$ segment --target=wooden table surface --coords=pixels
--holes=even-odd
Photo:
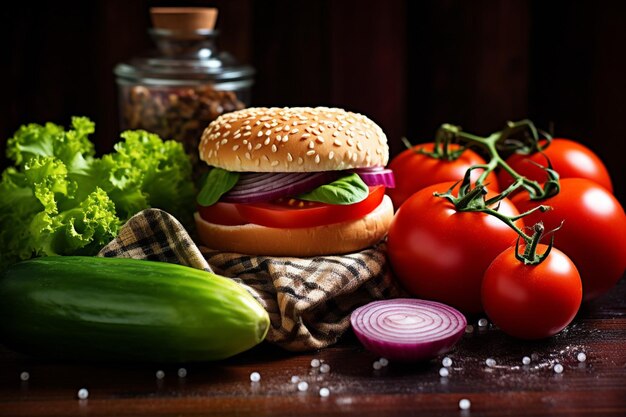
[[[377,357],[362,348],[352,334],[347,335],[337,346],[309,354],[289,354],[269,345],[263,345],[229,360],[216,363],[186,365],[187,376],[181,379],[177,374],[179,366],[129,365],[99,365],[55,362],[29,358],[0,348],[0,416],[119,416],[138,415],[167,416],[182,415],[227,416],[356,415],[360,417],[369,415],[510,416],[582,415],[589,416],[626,416],[626,279],[622,279],[617,288],[606,296],[584,307],[567,330],[547,341],[528,343],[512,339],[492,327],[468,333],[448,356],[454,361],[448,378],[440,378],[441,358],[417,365],[390,364],[378,372],[371,367]],[[309,365],[314,357],[330,365],[330,373],[321,373]],[[309,384],[307,392],[299,392],[290,379],[296,375]],[[471,410],[461,412],[458,403],[463,397],[471,400]],[[90,391],[88,400],[77,400],[77,391],[84,387]],[[249,375],[257,370],[261,375],[260,383],[250,383]],[[551,367],[557,361],[563,365],[564,373],[556,374]],[[321,387],[330,388],[330,396],[324,399],[318,395]],[[522,366],[522,356],[533,356],[530,366]],[[577,362],[576,353],[586,352],[587,361]],[[486,358],[496,359],[495,368],[484,365]],[[20,374],[25,371],[29,373],[28,381],[21,381]],[[158,370],[165,372],[162,380],[155,377]]]

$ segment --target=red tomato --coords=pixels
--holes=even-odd
[[[557,228],[564,220],[562,228],[555,233],[555,246],[565,253],[574,263],[578,269],[582,280],[585,301],[595,298],[612,288],[622,276],[626,268],[626,216],[618,200],[603,187],[587,179],[567,178],[561,180],[561,193],[540,202],[553,208],[545,213],[536,212],[523,218],[529,226],[542,220],[547,231]],[[529,200],[528,193],[523,192],[513,197],[512,201],[521,212],[526,211],[540,204]]]
[[[526,265],[515,258],[515,247],[507,249],[496,258],[486,270],[482,284],[482,301],[486,314],[498,327],[511,336],[524,339],[538,339],[551,336],[561,331],[573,320],[580,306],[582,298],[582,286],[580,277],[576,268],[570,259],[562,252],[554,248],[543,262],[537,265]],[[545,253],[547,245],[538,245],[537,253]]]
[[[582,144],[566,139],[553,139],[552,143],[543,151],[552,164],[554,170],[563,178],[586,178],[603,186],[612,193],[613,189],[610,177],[607,169],[598,156]],[[518,173],[530,179],[541,183],[547,181],[547,175],[545,171],[531,162],[532,161],[543,166],[547,166],[546,158],[540,153],[529,155],[514,154],[505,161]],[[503,190],[513,182],[512,177],[502,169],[498,175],[498,182]]]
[[[418,297],[439,301],[454,306],[467,313],[477,313],[482,311],[480,295],[481,282],[485,271],[494,258],[508,247],[514,244],[518,234],[496,217],[481,212],[457,212],[453,204],[444,198],[433,196],[433,192],[444,192],[454,183],[443,183],[429,186],[414,194],[400,207],[393,220],[388,235],[388,250],[392,268],[400,282],[406,290]],[[520,214],[508,199],[503,199],[499,210],[506,215],[514,216]],[[490,191],[487,196],[491,197],[496,194]],[[520,220],[516,225],[524,227]],[[458,193],[457,185],[454,195]]]
[[[384,196],[384,186],[378,186],[370,187],[369,197],[358,203],[347,205],[336,205],[303,201],[294,199],[286,199],[268,203],[244,204],[218,203],[212,206],[201,208],[200,213],[201,217],[210,222],[218,224],[232,225],[252,223],[269,227],[282,228],[298,228],[319,226],[357,219],[363,217],[380,205]]]
[[[456,161],[446,161],[433,158],[415,152],[415,150],[422,148],[426,151],[432,152],[435,143],[425,143],[406,150],[395,157],[388,166],[394,173],[396,183],[396,187],[387,191],[396,209],[414,193],[430,185],[451,181],[462,180],[468,168],[473,165],[486,163],[484,159],[472,150],[466,150]],[[496,174],[490,173],[484,183],[494,190],[499,190]],[[482,170],[474,170],[471,178],[474,182],[481,174]],[[459,150],[459,145],[451,143],[450,150]]]

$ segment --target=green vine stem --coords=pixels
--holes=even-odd
[[[543,149],[539,140],[539,132],[530,120],[523,120],[518,122],[508,122],[505,128],[486,137],[481,137],[464,131],[458,126],[447,124],[441,126],[436,135],[436,148],[447,149],[447,144],[457,141],[466,144],[462,149],[469,147],[479,147],[486,151],[489,162],[484,165],[478,165],[471,168],[484,170],[475,183],[482,185],[489,174],[499,167],[505,171],[514,178],[514,187],[509,193],[517,188],[522,187],[528,191],[532,200],[540,200],[545,199],[558,193],[560,188],[557,174],[550,165],[545,169],[548,175],[548,180],[542,189],[540,184],[519,174],[501,157],[498,149],[499,145],[511,142],[513,135],[526,134],[528,139],[527,144],[518,140],[517,149],[523,149],[524,154],[534,151],[539,151]],[[430,155],[437,158],[437,150]]]

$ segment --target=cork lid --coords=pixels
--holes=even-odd
[[[157,29],[164,29],[172,31],[213,31],[215,26],[219,9],[213,8],[180,7],[153,7],[150,11],[153,27]]]

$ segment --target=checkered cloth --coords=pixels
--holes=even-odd
[[[269,313],[271,324],[266,340],[291,351],[304,351],[322,348],[333,344],[348,329],[350,313],[357,307],[374,300],[397,297],[402,295],[389,274],[385,254],[386,246],[382,244],[348,255],[305,258],[252,256],[220,252],[197,247],[183,226],[172,215],[157,209],[147,209],[132,217],[122,228],[118,236],[100,251],[99,256],[136,258],[175,263],[209,271],[231,278],[246,288],[264,307]]]

